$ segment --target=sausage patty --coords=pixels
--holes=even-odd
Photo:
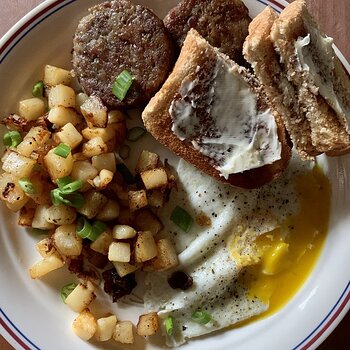
[[[130,107],[142,106],[152,97],[167,77],[173,58],[171,39],[167,33],[163,23],[152,11],[139,5],[135,5],[126,0],[114,0],[102,3],[89,9],[90,14],[81,19],[76,31],[73,42],[73,66],[79,81],[84,91],[89,95],[94,94],[100,97],[109,108]],[[132,85],[123,101],[119,101],[112,93],[112,88],[116,78],[124,70],[129,71],[134,78]]]
[[[242,50],[243,44],[245,39],[248,34],[248,26],[251,20],[249,16],[248,10],[241,0],[183,0],[167,14],[164,20],[165,25],[180,48],[183,43],[188,31],[192,28],[196,29],[211,45],[217,47],[221,51],[239,64],[247,64],[243,57]]]

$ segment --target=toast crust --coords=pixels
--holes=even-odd
[[[182,141],[172,132],[172,119],[169,112],[170,106],[182,83],[185,78],[194,73],[197,67],[205,64],[209,57],[216,57],[219,55],[230,62],[239,72],[243,78],[247,81],[257,95],[258,105],[265,105],[267,100],[263,92],[256,79],[243,68],[239,66],[217,50],[209,45],[195,30],[191,29],[186,38],[182,49],[173,71],[168,78],[159,92],[154,96],[146,107],[142,114],[142,118],[146,128],[159,142],[170,149],[176,154],[187,161],[191,163],[201,171],[221,181],[236,186],[246,188],[254,188],[259,187],[271,181],[280,175],[286,168],[289,162],[291,155],[291,148],[280,116],[276,112],[274,114],[278,128],[278,136],[282,146],[281,159],[271,164],[254,169],[235,174],[231,174],[227,180],[220,175],[219,171],[211,165],[211,159],[205,156],[193,147],[191,143],[186,140]]]

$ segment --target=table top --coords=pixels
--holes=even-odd
[[[350,25],[348,19],[350,12],[350,0],[306,0],[307,3],[312,13],[318,21],[325,32],[330,36],[334,38],[335,43],[346,58],[350,62],[350,47],[349,43],[350,31]],[[24,15],[37,5],[43,2],[43,0],[1,0],[0,25],[0,37]],[[347,334],[350,329],[350,311],[335,330],[317,350],[350,349],[350,338]],[[12,350],[13,349],[0,335],[0,350]],[[288,0],[291,2],[294,0]]]

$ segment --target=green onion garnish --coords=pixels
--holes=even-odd
[[[35,192],[35,188],[32,182],[27,178],[20,178],[18,182],[23,191],[28,194],[34,194]]]
[[[62,143],[55,148],[54,147],[53,153],[57,155],[64,158],[68,158],[67,157],[71,151],[71,147],[63,143]]]
[[[192,225],[193,221],[193,219],[190,214],[189,214],[182,208],[178,206],[176,206],[172,213],[170,218],[172,222],[173,222],[180,228],[184,231],[187,232],[189,231]]]
[[[128,145],[124,145],[120,148],[119,153],[120,157],[124,160],[128,158],[130,154],[130,150],[131,150],[129,146]]]
[[[117,164],[116,169],[120,172],[123,177],[123,178],[127,185],[133,184],[135,183],[135,179],[133,175],[132,175],[130,171],[126,166],[125,164],[121,163],[119,164]]]
[[[132,84],[133,78],[131,74],[126,70],[125,70],[119,74],[116,79],[112,89],[113,94],[121,101],[124,99],[128,91]]]
[[[146,134],[146,130],[144,128],[140,127],[135,127],[128,130],[127,133],[126,137],[128,141],[130,141],[134,142],[138,140],[144,135]]]
[[[22,138],[19,132],[17,131],[9,131],[5,133],[3,137],[3,142],[5,146],[10,147],[16,147],[22,140]]]
[[[83,181],[81,180],[76,180],[74,181],[69,183],[61,187],[60,186],[61,193],[65,194],[69,194],[74,192],[78,190],[82,187],[83,183]]]
[[[76,208],[81,208],[84,204],[84,197],[79,193],[74,192],[72,193],[63,193],[61,189],[57,188],[51,191],[51,198],[53,205],[58,205],[62,204],[70,206]]]
[[[67,177],[59,178],[55,181],[60,189],[66,185],[67,185],[72,182],[72,180],[70,176],[65,176]]]
[[[76,232],[78,236],[84,239],[89,237],[91,233],[92,227],[88,220],[84,217],[79,217],[77,221],[77,225]]]
[[[77,284],[75,283],[70,283],[62,287],[61,292],[61,297],[64,303],[66,300],[66,299],[71,292],[76,288]]]
[[[199,310],[192,312],[192,320],[200,324],[204,325],[210,322],[212,318],[211,319],[211,315],[204,311]]]
[[[33,96],[38,98],[43,97],[44,89],[44,85],[43,81],[39,81],[33,86],[32,93]]]
[[[90,240],[94,241],[106,230],[107,226],[106,224],[100,221],[95,221],[92,226],[92,232],[89,238]]]
[[[168,335],[172,335],[174,327],[174,323],[173,318],[172,316],[168,316],[165,320],[165,328],[166,332]]]

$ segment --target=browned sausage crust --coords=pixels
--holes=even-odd
[[[139,5],[135,5],[126,0],[114,0],[102,3],[89,9],[90,14],[83,18],[79,24],[74,37],[73,66],[83,90],[88,94],[97,94],[109,108],[130,107],[136,107],[145,104],[154,94],[167,77],[173,58],[171,41],[162,21],[150,10]],[[124,70],[128,70],[134,77],[133,83],[125,99],[121,103],[112,93],[112,88],[116,77]]]
[[[241,0],[183,0],[167,14],[164,20],[165,25],[180,48],[183,43],[188,31],[192,28],[196,29],[211,45],[217,47],[223,53],[239,64],[246,64],[242,54],[242,49],[243,43],[248,33],[248,26],[251,20],[247,8]]]

